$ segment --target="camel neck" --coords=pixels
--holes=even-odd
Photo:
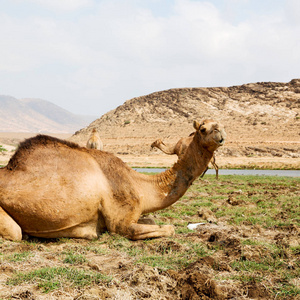
[[[165,172],[155,175],[154,179],[157,190],[158,189],[161,196],[160,199],[159,209],[161,209],[169,206],[176,202],[186,191],[196,178],[200,176],[205,170],[209,162],[212,157],[212,153],[204,149],[199,152],[195,152],[195,149],[192,149],[193,146],[190,146],[183,158],[178,160],[171,169],[165,171]],[[157,210],[157,208],[153,208],[151,211]]]

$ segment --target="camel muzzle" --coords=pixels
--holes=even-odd
[[[220,146],[224,145],[226,137],[226,133],[224,129],[223,128],[220,132],[220,136],[221,134],[219,141],[218,141]]]
[[[225,141],[223,138],[219,140],[219,144],[222,145],[226,142]]]

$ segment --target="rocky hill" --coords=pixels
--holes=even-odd
[[[72,133],[93,121],[96,118],[75,115],[48,101],[37,99],[19,99],[9,96],[0,95],[0,132],[41,132],[45,133],[49,132],[54,133],[62,133],[67,132]]]
[[[104,115],[72,136],[71,140],[84,145],[92,129],[97,128],[103,140],[106,150],[121,155],[157,155],[158,151],[150,152],[150,145],[156,138],[162,138],[167,143],[176,142],[180,137],[189,135],[193,130],[192,121],[210,118],[218,120],[225,125],[228,136],[226,146],[217,151],[219,156],[228,157],[272,157],[277,159],[284,158],[291,161],[293,166],[299,168],[300,146],[300,79],[294,79],[287,83],[273,82],[267,82],[251,83],[238,86],[209,88],[183,88],[166,90],[135,98],[127,101],[122,105]]]

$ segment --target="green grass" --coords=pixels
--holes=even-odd
[[[213,175],[206,175],[206,181],[197,180],[190,188],[184,197],[175,204],[164,211],[155,213],[155,218],[168,217],[167,222],[173,221],[176,226],[176,232],[180,234],[187,234],[186,223],[180,222],[182,218],[187,219],[191,222],[202,222],[198,215],[199,208],[204,207],[211,210],[218,219],[223,218],[229,225],[238,226],[260,226],[266,230],[277,228],[284,231],[292,226],[300,226],[300,203],[299,198],[300,182],[299,178],[262,176],[221,176],[220,182],[216,180]],[[276,284],[269,286],[271,293],[279,299],[300,295],[300,289],[291,282],[300,276],[300,266],[299,259],[291,263],[289,257],[300,254],[299,246],[292,247],[276,245],[276,239],[273,243],[259,242],[254,240],[246,239],[240,243],[242,250],[248,246],[261,249],[261,259],[254,258],[249,260],[243,258],[243,251],[240,260],[233,262],[231,268],[240,274],[229,276],[229,279],[244,282],[260,282],[272,274],[276,278]],[[222,251],[223,247],[217,244],[211,246],[207,255],[212,255],[218,251]],[[157,267],[158,257],[148,257],[144,262]],[[237,205],[231,205],[229,201],[235,201]],[[264,254],[268,256],[263,259]],[[167,267],[171,267],[164,262]]]
[[[166,270],[171,269],[178,270],[185,267],[194,262],[201,257],[205,256],[210,255],[211,251],[209,251],[205,245],[201,244],[192,244],[188,241],[180,239],[175,239],[175,243],[168,243],[165,245],[158,245],[157,247],[153,247],[151,251],[147,250],[139,253],[139,256],[135,258],[137,258],[136,263],[145,263],[160,270]],[[170,240],[170,241],[174,242],[174,239]]]
[[[295,255],[300,255],[300,244],[299,246],[291,247],[291,249]]]
[[[194,244],[187,240],[180,238],[167,238],[162,242],[158,242],[158,239],[152,239],[133,243],[127,239],[119,235],[110,236],[108,235],[100,244],[104,243],[108,245],[111,250],[117,250],[126,254],[135,259],[135,264],[144,263],[162,270],[173,269],[177,270],[188,265],[193,262],[194,262],[199,258],[210,254],[211,252],[204,244],[200,243]]]
[[[20,272],[16,274],[10,279],[6,280],[8,285],[18,285],[28,283],[33,283],[45,293],[55,290],[67,285],[78,287],[82,287],[101,282],[108,282],[113,279],[98,272],[94,272],[77,269],[73,268],[57,267],[52,268],[42,268],[34,271],[28,272]]]
[[[300,275],[300,263],[298,262],[295,269],[289,271],[289,267],[281,256],[274,255],[274,257],[270,259],[271,258],[264,259],[260,262],[250,261],[246,260],[233,262],[231,265],[234,270],[239,272],[240,276],[231,276],[231,278],[239,281],[244,282],[245,278],[257,280],[263,281],[263,279],[271,274],[276,278],[276,284],[270,287],[273,292],[273,294],[279,296],[279,298],[292,297],[300,295],[300,289],[296,286],[290,282],[294,279],[298,279]]]
[[[20,262],[28,260],[29,258],[33,256],[33,254],[31,252],[27,251],[26,252],[16,253],[10,254],[12,255],[7,256],[7,260],[10,262]]]
[[[65,254],[65,258],[64,258],[63,262],[66,263],[74,265],[79,265],[84,263],[88,261],[87,260],[84,255],[80,254],[73,253],[72,251],[68,251],[68,252],[62,254]]]
[[[193,196],[193,203],[187,208],[187,212],[193,211],[191,205],[198,207],[205,206],[209,208],[213,211],[216,210],[215,214],[218,218],[223,217],[227,217],[230,224],[241,225],[241,224],[252,225],[258,224],[265,227],[282,226],[287,226],[293,224],[300,224],[300,209],[298,189],[300,184],[299,178],[263,176],[236,176],[230,175],[226,176],[222,176],[222,181],[218,183],[212,175],[207,175],[210,181],[203,184],[195,184],[191,186],[189,193],[207,193],[208,196],[201,200],[201,196]],[[230,194],[233,195],[234,199],[244,205],[228,206],[218,207],[218,202],[226,202]],[[285,218],[277,218],[283,210],[286,215]],[[171,209],[170,214],[174,211]]]
[[[183,197],[171,207],[150,214],[158,225],[173,224],[177,233],[175,237],[137,241],[131,241],[119,235],[106,233],[102,234],[98,240],[88,241],[64,238],[53,240],[33,239],[19,243],[20,249],[13,243],[8,244],[0,239],[0,261],[3,266],[8,264],[14,272],[5,283],[11,285],[31,284],[45,293],[62,288],[80,289],[89,286],[112,283],[113,271],[98,273],[91,266],[93,257],[100,261],[104,258],[111,257],[118,262],[131,262],[130,268],[146,265],[155,268],[161,273],[171,269],[180,273],[191,264],[204,257],[213,256],[218,264],[226,263],[231,268],[230,272],[211,270],[212,279],[224,285],[227,280],[240,286],[244,284],[259,283],[266,287],[273,299],[292,299],[300,296],[299,285],[295,284],[300,276],[300,246],[297,242],[297,237],[293,231],[300,229],[300,203],[299,198],[300,182],[299,178],[258,176],[221,176],[217,181],[214,175],[206,175],[204,180],[196,180]],[[204,232],[187,230],[188,223],[209,222],[199,216],[199,211],[204,209],[211,211],[217,220],[212,224],[217,231],[222,223],[231,228],[232,234],[240,236],[237,245],[231,248],[226,246],[226,232],[222,233],[219,240],[209,242]],[[268,240],[260,239],[260,232],[251,234],[251,230],[259,229],[276,232]],[[30,271],[22,269],[23,264],[29,265],[33,261]],[[250,233],[243,235],[239,231],[247,228]],[[43,259],[48,263],[40,264]]]
[[[9,150],[5,149],[1,144],[0,147],[0,152],[4,152]]]

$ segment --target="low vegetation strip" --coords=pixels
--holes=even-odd
[[[300,299],[300,178],[261,176],[222,176],[217,181],[214,175],[206,175],[204,179],[195,181],[183,198],[167,209],[150,214],[157,224],[173,224],[176,229],[176,237],[155,239],[134,242],[118,235],[104,233],[100,239],[92,241],[69,239],[44,240],[31,237],[18,243],[0,239],[0,299],[145,299],[248,299]],[[201,223],[195,230],[189,230],[186,226],[190,223]]]
[[[3,152],[7,151],[7,149],[5,149],[1,144],[0,147],[0,153]]]

